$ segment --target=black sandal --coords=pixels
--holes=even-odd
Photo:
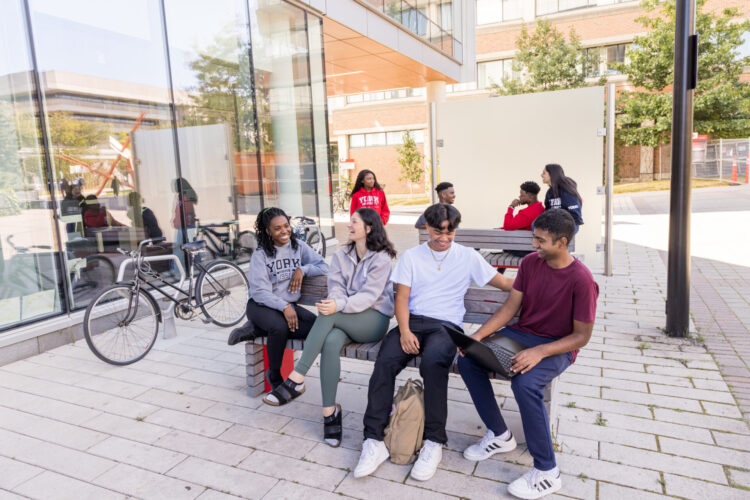
[[[298,384],[287,378],[284,382],[277,386],[263,399],[264,403],[274,406],[282,406],[295,399],[305,392],[304,383]],[[269,399],[270,396],[276,397],[276,402]]]
[[[342,409],[339,403],[336,404],[336,409],[333,414],[324,418],[324,441],[330,446],[336,448],[340,446],[342,439]]]

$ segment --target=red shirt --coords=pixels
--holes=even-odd
[[[593,323],[596,315],[596,303],[599,292],[599,288],[588,268],[576,258],[570,265],[562,269],[553,269],[535,252],[523,258],[512,288],[523,293],[521,312],[517,323],[508,326],[519,331],[544,337],[561,338],[572,333],[574,320],[586,323]],[[572,352],[573,362],[575,360],[578,350]]]
[[[90,209],[85,211],[83,217],[84,226],[93,228],[98,227],[108,227],[106,212],[102,210],[96,210]]]
[[[514,217],[514,208],[509,206],[504,219],[504,223],[502,229],[507,230],[531,230],[531,226],[533,222],[545,209],[544,203],[537,202],[523,209]]]
[[[368,191],[363,187],[352,196],[350,211],[350,215],[360,208],[372,208],[379,214],[384,225],[387,224],[389,218],[390,212],[384,192],[374,187],[371,191]]]

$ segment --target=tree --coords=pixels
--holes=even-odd
[[[412,194],[412,184],[419,182],[423,174],[422,161],[423,155],[417,149],[416,143],[408,131],[403,134],[402,138],[403,144],[395,148],[399,156],[398,161],[401,166],[401,170],[402,174],[398,180],[406,180],[409,185],[410,195]]]
[[[512,77],[504,76],[501,83],[493,82],[490,88],[495,95],[509,95],[576,88],[587,86],[586,70],[599,62],[595,57],[582,50],[579,38],[572,27],[568,35],[568,40],[547,20],[539,19],[534,31],[530,33],[524,24],[516,44],[518,51],[513,60],[513,73],[521,77]]]
[[[649,32],[636,37],[627,52],[628,63],[619,64],[617,68],[627,73],[631,82],[640,89],[633,92],[622,92],[618,98],[618,138],[627,145],[656,146],[670,142],[672,118],[672,94],[674,55],[675,0],[644,0],[641,5],[650,13],[637,19]],[[750,21],[736,21],[740,14],[737,8],[723,9],[720,14],[703,10],[706,0],[697,0],[696,31],[699,35],[698,84],[694,94],[694,132],[718,137],[747,137],[750,133],[750,87],[738,81],[744,66],[750,64],[750,57],[740,57],[739,50],[743,43],[742,35],[750,29]]]

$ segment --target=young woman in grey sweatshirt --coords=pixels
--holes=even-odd
[[[319,314],[307,338],[303,352],[293,371],[285,382],[263,400],[268,404],[279,405],[287,403],[303,392],[305,375],[318,355],[321,354],[320,376],[324,422],[324,439],[330,446],[338,447],[341,441],[341,406],[335,402],[340,370],[340,351],[344,345],[352,342],[363,343],[375,342],[381,339],[386,332],[394,310],[393,288],[390,282],[391,262],[396,253],[386,234],[381,218],[375,210],[361,207],[352,216],[349,225],[349,243],[334,254],[328,278],[328,298],[317,304]]]
[[[253,324],[256,336],[268,335],[266,344],[269,369],[265,377],[272,388],[282,383],[283,379],[280,371],[286,343],[289,338],[306,338],[315,320],[315,314],[295,304],[301,296],[301,285],[303,276],[317,276],[327,274],[328,267],[323,258],[303,242],[298,242],[290,226],[288,217],[281,209],[273,207],[262,210],[256,221],[256,230],[259,246],[252,256],[248,273],[250,296],[247,307],[247,317]]]

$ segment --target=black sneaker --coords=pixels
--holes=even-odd
[[[248,321],[246,323],[239,327],[232,330],[229,337],[227,341],[228,345],[235,345],[241,342],[245,342],[252,341],[256,338],[255,334],[255,330],[252,322]]]

